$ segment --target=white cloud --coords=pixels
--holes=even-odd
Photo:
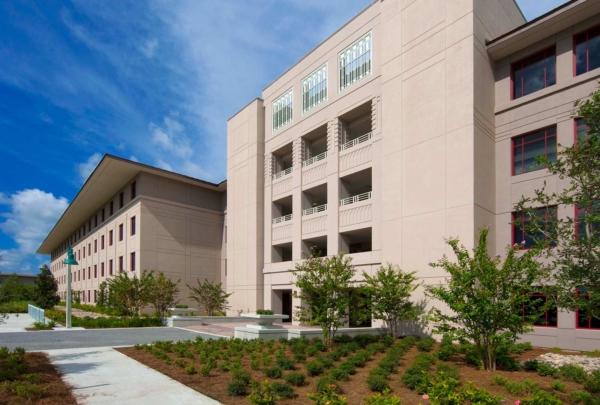
[[[143,43],[140,47],[140,51],[149,59],[153,58],[155,54],[158,47],[158,40],[154,38],[144,41]]]
[[[88,177],[96,167],[100,161],[103,156],[99,153],[93,153],[85,162],[78,164],[77,169],[79,174],[82,181],[86,181]]]
[[[53,225],[68,206],[67,198],[61,197],[56,197],[52,194],[38,189],[24,189],[6,197],[6,204],[10,208],[8,212],[1,214],[5,219],[0,225],[0,230],[13,239],[16,244],[15,248],[1,250],[0,270],[12,272],[30,272],[35,270],[35,266],[43,262],[42,258],[33,256],[38,247]]]

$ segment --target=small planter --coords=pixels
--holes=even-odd
[[[253,327],[257,326],[261,327],[265,329],[274,328],[279,328],[279,325],[275,326],[272,324],[276,321],[281,322],[289,317],[288,315],[280,314],[265,315],[261,314],[251,313],[240,314],[242,318],[251,319],[255,321],[256,325],[248,325],[248,327]]]
[[[194,308],[180,308],[174,307],[172,308],[168,308],[169,313],[173,316],[189,316],[194,314],[197,310]]]

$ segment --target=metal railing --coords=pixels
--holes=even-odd
[[[321,153],[303,161],[302,164],[303,167],[307,166],[324,159],[327,157],[327,151]]]
[[[340,202],[340,206],[348,205],[367,200],[371,199],[372,193],[373,192],[367,192],[345,198],[341,199]]]
[[[327,209],[327,204],[323,204],[314,207],[308,208],[303,210],[303,216],[306,216],[321,212],[326,211]]]
[[[340,151],[343,151],[353,147],[359,144],[367,141],[371,139],[372,135],[372,132],[369,132],[365,134],[351,140],[340,145]]]
[[[291,173],[293,169],[293,167],[290,167],[288,168],[273,174],[273,179],[277,179]]]
[[[28,313],[30,317],[34,319],[35,322],[45,323],[45,313],[44,309],[35,306],[31,304],[28,304]]]
[[[274,224],[278,224],[284,222],[291,221],[292,219],[292,214],[288,214],[283,216],[277,217],[272,219],[272,223]]]

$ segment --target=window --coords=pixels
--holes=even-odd
[[[97,253],[97,239],[95,239],[94,242],[94,253]]]
[[[83,280],[87,279],[86,278],[86,272],[84,267],[83,272]]]
[[[114,203],[112,200],[109,205],[109,216],[112,216],[114,212]]]
[[[580,238],[587,239],[588,233],[593,237],[600,237],[600,201],[596,201],[586,208],[579,207],[575,207],[575,229],[576,237]]]
[[[574,71],[575,75],[579,75],[600,67],[600,26],[597,26],[574,36]]]
[[[542,169],[546,166],[538,160],[540,157],[544,157],[550,161],[555,161],[557,148],[556,135],[556,126],[552,126],[530,133],[512,138],[512,174],[517,175]]]
[[[105,241],[104,237],[105,239],[104,235],[101,235],[100,249],[103,250],[104,248],[104,239]]]
[[[132,201],[135,197],[136,199],[136,181],[133,181],[130,186],[130,191],[131,199]]]
[[[324,102],[327,100],[327,65],[324,65],[312,73],[302,81],[302,104],[303,112],[306,112]]]
[[[582,118],[577,118],[574,120],[575,132],[575,143],[581,142],[586,138],[588,134],[589,128],[584,119]]]
[[[113,230],[110,230],[109,233],[109,246],[112,246],[113,244]]]
[[[349,87],[356,82],[367,76],[371,73],[372,65],[371,38],[371,34],[369,33],[351,45],[339,54],[339,89],[343,90]]]
[[[130,255],[130,269],[131,271],[135,271],[136,269],[136,256],[135,252],[131,252]]]
[[[104,262],[101,262],[100,267],[100,273],[101,277],[104,277]]]
[[[91,243],[88,243],[88,256],[91,255]]]
[[[530,56],[522,60],[517,62],[512,65],[512,98],[515,99],[527,95],[555,84],[556,80],[556,73],[555,69],[556,63],[555,46],[552,47]]]
[[[123,208],[124,204],[124,194],[122,191],[119,195],[119,207],[120,209]]]
[[[119,256],[119,272],[123,272],[124,268],[123,256]]]
[[[134,216],[130,218],[130,235],[132,236],[136,234],[136,217]]]
[[[118,227],[119,233],[119,241],[122,241],[123,239],[124,233],[124,229],[123,224],[119,224],[119,229]]]
[[[97,265],[94,265],[94,278],[97,278]]]
[[[524,212],[517,212],[512,214],[512,226],[513,244],[518,244],[527,249],[538,243],[546,240],[548,230],[552,221],[556,221],[557,215],[557,206],[551,206],[534,209],[531,216]]]
[[[92,266],[88,267],[88,279],[91,279],[91,267]]]
[[[85,244],[82,250],[83,250],[83,257],[85,260],[86,253]]]
[[[590,329],[600,329],[600,317],[592,316],[589,313],[588,309],[584,308],[578,308],[576,314],[576,318],[577,328]],[[588,300],[590,296],[582,289],[576,293],[581,296],[585,294],[585,299]]]
[[[542,293],[536,293],[538,292],[530,294],[529,301],[524,305],[523,314],[524,316],[529,318],[536,317],[533,321],[533,325],[537,326],[552,327],[556,327],[557,325],[558,310],[555,304],[549,304],[546,296]]]
[[[111,258],[109,261],[109,275],[113,276],[113,261]]]
[[[94,302],[98,301],[97,300],[97,290],[94,290]]]
[[[293,103],[293,90],[291,89],[273,102],[272,106],[272,110],[273,130],[277,130],[287,125],[292,121]]]

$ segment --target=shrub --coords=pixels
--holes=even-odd
[[[23,348],[17,348],[11,351],[5,347],[0,347],[0,382],[14,380],[26,371],[25,356],[25,352]]]
[[[460,350],[464,355],[465,362],[474,366],[481,368],[483,365],[480,354],[475,345],[468,343],[463,343],[460,348]]]
[[[416,345],[418,350],[422,352],[429,352],[432,350],[434,343],[434,339],[430,337],[426,337],[419,340]]]
[[[18,380],[16,381],[8,381],[3,383],[7,390],[17,396],[24,399],[30,401],[38,399],[44,394],[45,390],[44,388],[39,386],[34,383],[27,381]]]
[[[367,405],[401,405],[401,401],[399,397],[391,395],[389,392],[379,393],[379,392],[364,398],[364,403]]]
[[[533,394],[521,401],[521,405],[562,405],[562,401],[552,394],[546,391],[540,390],[536,390]]]
[[[584,383],[587,377],[587,373],[581,366],[573,364],[570,364],[561,366],[558,370],[558,373],[562,378],[582,384]]]
[[[279,367],[272,367],[265,370],[265,375],[270,378],[280,378],[282,375],[282,369]]]
[[[295,368],[294,363],[284,355],[280,355],[282,356],[277,356],[276,360],[277,366],[284,370],[294,370]]]
[[[502,376],[497,375],[493,377],[493,382],[498,385],[502,386],[510,393],[515,395],[519,395],[523,394],[532,393],[540,389],[538,385],[534,382],[526,379],[521,382],[512,381]]]
[[[453,343],[452,337],[449,335],[443,335],[437,354],[437,356],[440,360],[447,361],[456,353],[456,349]]]
[[[51,330],[55,327],[56,323],[53,321],[51,321],[47,323],[40,322],[36,322],[33,324],[33,328],[37,330]]]
[[[531,360],[526,360],[523,364],[523,369],[527,371],[537,371],[538,366],[540,362],[538,360],[534,359],[529,359]]]
[[[565,384],[560,381],[555,381],[551,384],[551,388],[556,391],[563,392],[567,391],[566,390]]]
[[[325,344],[322,340],[317,338],[313,342],[314,347],[319,351],[323,352],[327,350],[327,348]]]
[[[336,380],[348,380],[350,375],[349,369],[346,367],[340,367],[333,369],[330,373],[331,377],[335,379]]]
[[[317,382],[317,391],[320,392],[327,391],[328,389],[335,388],[336,392],[341,392],[340,388],[334,379],[329,375],[323,375],[325,376],[321,376]]]
[[[588,392],[593,393],[600,393],[600,370],[595,370],[587,377],[584,383],[584,387]]]
[[[234,378],[229,384],[228,387],[228,391],[229,395],[234,396],[245,396],[248,392],[248,386],[249,384],[243,380]]]
[[[195,374],[197,373],[196,369],[193,365],[189,365],[185,367],[185,370],[186,374],[191,375]]]
[[[367,379],[367,383],[371,391],[378,392],[383,392],[389,390],[389,386],[386,375],[379,373],[370,373]]]
[[[271,310],[265,309],[257,309],[256,312],[257,315],[272,315],[275,313]]]
[[[570,399],[574,402],[572,403],[587,405],[600,405],[600,398],[595,397],[588,392],[584,391],[573,391],[570,395]]]
[[[316,405],[347,405],[348,403],[345,397],[341,395],[337,392],[337,386],[331,385],[325,387],[321,390],[308,396]]]
[[[281,398],[293,398],[297,395],[294,391],[293,387],[286,383],[274,382],[271,386],[273,391],[275,395]]]
[[[296,386],[302,386],[306,383],[304,374],[300,372],[291,372],[284,377],[284,380],[290,384]]]
[[[442,370],[436,373],[430,386],[427,390],[432,403],[451,405],[460,405],[464,402],[461,396],[461,393],[458,389],[459,383],[458,379],[454,377],[452,372],[448,373]]]
[[[0,303],[0,313],[27,313],[28,311],[28,301],[12,301],[8,302]]]
[[[306,366],[307,371],[310,376],[316,376],[322,374],[324,367],[322,362],[318,360],[314,360],[307,363]]]
[[[556,368],[549,364],[544,362],[539,362],[537,368],[537,373],[541,376],[555,376],[558,374],[558,370]]]
[[[262,384],[253,384],[252,389],[248,398],[252,404],[259,405],[274,405],[278,398],[273,389],[272,384],[265,380]]]
[[[416,390],[420,393],[424,392],[430,384],[430,378],[429,373],[432,365],[434,364],[435,360],[430,354],[419,354],[415,359],[410,367],[406,369],[405,373],[402,376],[402,381],[405,386],[412,390]]]
[[[497,405],[502,402],[501,398],[497,397],[493,395],[487,391],[476,387],[469,383],[462,389],[461,393],[463,401],[468,401],[472,404],[483,405]]]

